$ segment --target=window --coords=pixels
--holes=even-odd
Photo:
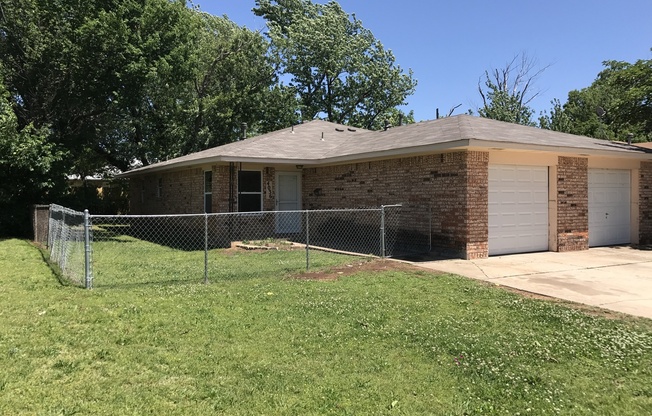
[[[251,212],[262,211],[262,175],[261,171],[238,171],[238,212]]]
[[[163,180],[162,178],[158,178],[157,196],[159,198],[163,197],[162,196],[163,190]]]
[[[212,213],[212,171],[205,171],[204,174],[204,213]]]

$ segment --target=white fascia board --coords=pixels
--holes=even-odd
[[[124,172],[116,177],[126,178],[143,174],[150,174],[164,171],[195,167],[199,165],[205,165],[221,163],[251,163],[267,165],[277,164],[300,165],[306,165],[314,162],[310,160],[300,159],[282,159],[266,158],[244,157],[222,156],[215,157],[199,158],[173,163],[164,163],[159,165],[155,164],[136,170]]]
[[[544,152],[560,154],[569,154],[587,157],[592,156],[615,157],[637,159],[648,159],[652,160],[652,153],[647,153],[634,150],[630,151],[624,150],[604,150],[589,148],[552,146],[544,145],[525,144],[521,143],[470,139],[469,142],[469,147],[472,148],[494,150],[518,150]]]
[[[589,148],[551,146],[498,141],[471,139],[455,140],[439,143],[405,147],[369,152],[364,152],[321,158],[303,159],[227,156],[217,156],[185,160],[180,162],[172,163],[163,163],[159,166],[153,165],[116,175],[117,178],[126,178],[142,174],[149,174],[174,169],[174,170],[201,165],[220,163],[252,163],[266,165],[291,165],[320,166],[336,164],[351,163],[370,160],[387,159],[445,151],[460,150],[466,149],[471,150],[515,150],[543,152],[584,156],[597,156],[652,160],[652,152],[619,150],[604,150]]]

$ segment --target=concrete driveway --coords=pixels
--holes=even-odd
[[[445,260],[413,263],[416,265],[430,269],[461,275],[539,294],[594,306],[643,317],[652,318],[652,250],[645,250],[628,247],[593,248],[585,251],[562,253],[548,252],[499,256],[476,260]]]

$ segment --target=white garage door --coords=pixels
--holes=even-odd
[[[589,246],[600,246],[630,243],[630,171],[626,170],[596,169],[589,169]]]
[[[505,165],[490,165],[489,170],[489,190],[488,194],[489,212],[489,255],[543,251],[548,251],[548,168],[544,167]]]

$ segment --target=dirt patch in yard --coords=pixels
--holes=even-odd
[[[264,240],[244,241],[232,243],[232,248],[251,251],[252,250],[265,250],[288,251],[292,250],[305,249],[305,245],[293,242],[283,239],[266,239]]]
[[[409,264],[394,261],[377,259],[368,259],[360,258],[345,265],[336,267],[332,267],[327,269],[313,272],[307,272],[292,276],[294,278],[304,280],[323,280],[321,281],[335,280],[339,278],[361,272],[375,272],[398,271],[408,271],[426,273],[423,269]]]

